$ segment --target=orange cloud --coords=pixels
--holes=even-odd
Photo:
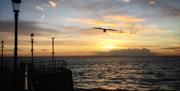
[[[115,15],[110,15],[106,16],[103,16],[103,18],[108,19],[118,20],[128,22],[144,22],[145,20],[141,18],[137,18],[132,16],[118,15],[114,16]]]
[[[86,18],[67,18],[69,19],[65,19],[65,21],[78,23],[85,24],[93,26],[103,27],[112,28],[120,31],[116,32],[117,33],[111,33],[114,34],[129,34],[127,35],[131,34],[135,34],[139,31],[144,30],[144,25],[138,24],[134,24],[130,22],[123,22],[119,23],[115,22],[110,22],[92,19]],[[91,35],[95,34],[99,34],[100,33],[94,30],[93,32],[91,29],[89,29],[80,33],[91,34]]]
[[[85,24],[89,24],[94,26],[98,26],[109,27],[116,27],[120,26],[120,25],[116,23],[108,22],[97,20],[85,18],[69,18],[64,20],[70,22],[75,22]]]
[[[81,29],[80,32],[82,34],[91,36],[89,35],[102,35],[103,34],[102,31],[97,30],[93,29]]]
[[[88,24],[94,24],[94,20],[90,19],[82,18],[69,18],[64,20],[70,22],[75,22]]]
[[[136,34],[141,31],[142,33],[140,34],[145,33],[156,33],[161,34],[168,31],[164,30],[166,29],[162,29],[157,26],[143,24],[137,23],[135,22],[141,22],[145,21],[145,20],[141,18],[137,18],[129,16],[103,16],[102,18],[105,20],[100,20],[85,18],[71,18],[65,19],[65,21],[78,23],[93,26],[91,27],[95,26],[107,28],[111,28],[119,31],[113,32],[111,31],[105,34],[116,35],[123,34],[128,35],[132,35]],[[85,34],[95,35],[101,33],[100,31],[96,31],[91,29],[86,30],[86,28],[84,31],[84,28],[82,32],[81,30],[80,33]],[[106,21],[106,19],[110,19],[111,17],[114,20],[121,20],[125,22],[112,22]]]
[[[76,22],[78,23],[91,25],[96,26],[103,27],[118,28],[124,28],[133,30],[132,29],[134,28],[143,29],[141,25],[136,25],[131,23],[139,22],[143,22],[146,21],[142,18],[135,18],[137,17],[119,15],[117,16],[109,15],[107,16],[102,16],[102,20],[93,19],[85,18],[71,18],[65,19],[65,21],[72,22]],[[116,20],[120,21],[119,20],[123,22],[112,22],[112,21],[110,22],[109,20],[118,21]]]

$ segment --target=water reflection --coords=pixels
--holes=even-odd
[[[92,89],[93,88],[109,89],[111,90],[118,89],[139,90],[147,90],[156,89],[169,90],[173,90],[177,88],[178,87],[174,87],[174,85],[180,84],[180,80],[178,79],[177,79],[180,72],[174,74],[174,71],[176,71],[180,69],[177,64],[177,67],[172,63],[169,64],[158,59],[146,60],[148,59],[142,58],[119,58],[121,57],[104,58],[100,57],[102,58],[88,58],[80,59],[84,61],[76,62],[70,62],[71,68],[73,72],[74,76],[75,87],[78,88]]]

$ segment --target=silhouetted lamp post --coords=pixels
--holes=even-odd
[[[34,34],[32,32],[30,36],[31,38],[31,56],[32,54],[31,59],[32,67],[33,65],[33,61],[34,57],[33,52],[33,48],[34,38],[33,40]]]
[[[55,55],[54,48],[54,41],[55,37],[52,37],[52,60],[54,65],[54,53]]]
[[[13,9],[14,13],[15,21],[15,32],[14,45],[14,70],[17,71],[17,56],[18,52],[17,54],[18,46],[18,14],[20,11],[20,6],[21,0],[12,0]]]
[[[13,9],[15,21],[15,29],[14,44],[14,90],[17,91],[18,91],[17,82],[17,58],[18,54],[17,56],[18,52],[17,54],[18,46],[18,14],[20,11],[20,6],[21,0],[12,0]]]
[[[2,49],[1,52],[2,50],[1,55],[1,68],[3,68],[3,63],[4,65],[3,60],[4,62],[3,57],[4,59],[3,51],[4,45],[4,41],[1,41],[2,46],[1,44]]]

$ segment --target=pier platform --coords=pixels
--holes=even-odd
[[[51,62],[53,61],[39,62],[34,63],[22,62],[20,63],[17,72],[16,70],[16,75],[13,69],[9,69],[7,68],[1,69],[0,74],[0,91],[73,91],[73,81],[72,72],[70,69],[66,68],[67,63],[66,62],[62,60],[58,60],[58,61]],[[18,90],[15,90],[16,89]]]

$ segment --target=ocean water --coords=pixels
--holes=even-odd
[[[128,90],[180,90],[180,57],[57,57],[54,59],[62,59],[68,62],[68,68],[72,69],[73,75],[74,86],[75,88],[84,89],[88,89],[93,91],[93,89],[117,90],[119,89]],[[43,61],[50,60],[50,58],[48,57],[42,57],[40,58],[35,58],[35,61]],[[19,58],[19,60],[31,60],[28,58]]]
[[[73,72],[74,78],[75,87],[78,88],[82,88],[89,89],[98,88],[112,90],[120,89],[133,90],[180,90],[180,58],[176,57],[177,58],[171,57],[84,57],[82,58],[68,58],[66,59],[70,61],[69,65]]]

